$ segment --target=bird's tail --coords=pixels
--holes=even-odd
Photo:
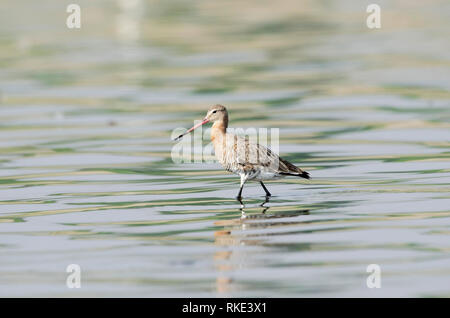
[[[285,175],[301,177],[306,179],[310,179],[310,177],[309,173],[305,171],[302,171],[297,173],[295,172],[283,173],[283,172],[279,174],[284,175]]]
[[[285,160],[281,158],[280,159],[280,160],[286,167],[288,171],[280,172],[281,175],[297,176],[300,177],[307,179],[310,179],[310,177],[309,173],[296,166]]]

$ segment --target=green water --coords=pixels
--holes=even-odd
[[[77,1],[82,10],[82,28],[74,31],[65,27],[65,4],[58,1],[3,0],[0,19],[0,296],[34,296],[259,297],[333,297],[450,296],[450,111],[450,4],[446,1],[378,1],[382,9],[382,29],[372,31],[366,27],[366,1],[127,1]],[[223,171],[219,164],[174,164],[171,158],[173,128],[189,127],[203,117],[209,105],[221,103],[229,107],[231,127],[280,128],[280,155],[310,172],[313,180],[291,179],[266,183],[274,198],[265,204],[262,189],[254,182],[244,188],[244,210],[235,199],[240,178]],[[66,288],[66,266],[81,265],[81,289]],[[366,285],[368,264],[378,264],[381,269],[381,289],[369,289]]]

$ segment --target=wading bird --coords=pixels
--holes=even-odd
[[[228,122],[228,113],[225,107],[221,105],[215,105],[209,109],[204,119],[199,123],[195,125],[184,133],[175,138],[175,141],[179,140],[185,135],[197,128],[209,122],[213,122],[211,133],[211,138],[217,159],[226,170],[240,176],[240,188],[237,197],[239,201],[242,197],[242,192],[244,185],[247,181],[254,180],[259,181],[266,194],[266,197],[272,196],[262,181],[282,178],[288,176],[302,177],[303,178],[310,179],[309,173],[301,169],[280,157],[269,149],[259,144],[250,142],[248,138],[243,137],[227,132]]]

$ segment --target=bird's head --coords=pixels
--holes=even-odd
[[[208,120],[208,122],[222,121],[229,116],[225,107],[225,106],[217,104],[218,105],[211,106],[206,115],[204,119],[204,120]]]
[[[222,121],[227,124],[228,122],[228,114],[226,109],[225,106],[217,104],[218,105],[211,106],[206,115],[202,121],[195,125],[184,133],[180,135],[174,139],[175,141],[179,140],[185,135],[189,133],[199,127],[209,122],[215,122]]]

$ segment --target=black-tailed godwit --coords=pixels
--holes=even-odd
[[[243,137],[227,132],[228,122],[228,113],[226,108],[221,105],[213,105],[208,111],[205,117],[202,121],[179,136],[174,140],[178,140],[195,129],[209,122],[213,122],[211,133],[211,139],[213,143],[216,157],[223,167],[228,171],[240,175],[240,187],[237,199],[241,199],[242,192],[244,185],[247,181],[254,180],[259,181],[267,196],[272,196],[262,181],[266,180],[270,180],[282,178],[288,176],[302,177],[303,178],[310,179],[309,173],[281,158],[269,149],[257,143],[250,142],[249,138]]]

